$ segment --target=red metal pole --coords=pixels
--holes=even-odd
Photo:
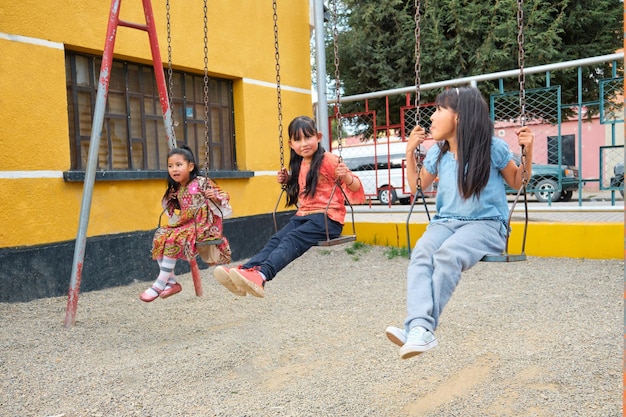
[[[153,12],[150,0],[142,0],[151,50],[154,70],[156,79],[156,83],[159,94],[165,128],[166,137],[168,144],[170,150],[176,147],[176,141],[169,99],[168,98],[166,83],[160,52],[156,29],[154,21]]]
[[[199,269],[196,258],[193,258],[189,260],[192,277],[195,292],[197,297],[203,297],[203,292],[202,283]]]

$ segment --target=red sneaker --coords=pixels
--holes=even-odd
[[[264,287],[265,281],[257,267],[249,269],[230,269],[229,275],[232,281],[240,288],[245,288],[246,292],[257,297],[264,297]]]
[[[234,269],[221,265],[215,267],[214,271],[214,275],[217,281],[225,287],[231,292],[236,295],[241,296],[246,296],[246,290],[240,287],[233,282],[230,277],[229,272]]]
[[[159,296],[164,299],[169,297],[182,291],[182,287],[178,282],[171,285],[168,284],[164,290],[163,290]]]

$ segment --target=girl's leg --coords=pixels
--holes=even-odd
[[[434,269],[432,277],[433,285],[433,306],[432,317],[434,321],[434,330],[438,325],[440,316],[445,306],[450,299],[461,278],[461,273],[469,269],[481,260],[484,255],[491,253],[500,253],[504,250],[505,238],[500,233],[502,225],[499,221],[459,221],[455,220],[450,222],[450,227],[454,232],[441,246],[434,254],[433,259]]]
[[[295,259],[301,256],[308,250],[322,240],[326,240],[326,225],[323,212],[306,216],[296,216],[292,217],[288,224],[272,237],[271,241],[262,250],[243,266],[246,269],[257,266],[267,282],[275,277],[278,272],[288,265]],[[329,235],[334,238],[340,235],[343,226],[336,222],[328,220]]]
[[[182,291],[182,286],[177,282],[175,273],[173,268],[171,273],[167,280],[166,285],[164,289],[159,296],[164,299],[176,294]],[[161,266],[162,262],[158,264]]]
[[[173,270],[167,281],[166,289],[177,283],[175,273]],[[162,257],[160,257],[156,259],[158,264],[160,270],[162,263]]]
[[[436,251],[453,233],[443,222],[434,222],[429,224],[413,250],[407,272],[407,316],[404,325],[404,329],[407,334],[412,327],[420,326],[432,331],[436,328],[433,316],[434,302],[432,275],[434,269],[433,256]]]
[[[267,255],[266,259],[259,264],[260,271],[268,281],[275,277],[277,273],[294,260],[302,255],[319,241],[326,240],[326,230],[325,217],[323,213],[320,213],[312,215],[292,218],[290,222],[292,226],[287,232],[282,234],[281,238],[276,247]],[[341,224],[329,220],[329,234],[332,238],[336,237],[340,234],[343,227]]]
[[[142,301],[148,302],[152,301],[158,297],[165,288],[167,284],[168,278],[172,275],[176,263],[176,259],[168,257],[163,257],[160,263],[160,272],[156,280],[151,287],[146,290],[139,296]]]
[[[498,221],[469,221],[449,220],[431,223],[415,248],[408,268],[407,289],[407,317],[405,323],[405,331],[408,332],[412,327],[420,326],[432,332],[438,327],[440,315],[459,282],[462,272],[475,265],[485,255],[491,253],[499,253],[504,249],[505,238],[501,233],[502,224]]]
[[[176,284],[177,282],[176,277],[174,272],[172,270],[172,272],[169,278],[168,277],[166,288]]]
[[[265,282],[273,279],[276,274],[292,261],[303,254],[318,242],[326,238],[326,232],[325,217],[323,213],[306,216],[293,217],[290,221],[289,228],[274,236],[280,236],[274,249],[269,252],[267,244],[264,250],[268,252],[265,260],[251,269],[230,269],[229,276],[232,281],[240,287],[245,288],[246,292],[257,297],[264,297],[264,286]],[[343,226],[336,222],[329,221],[329,236],[336,237],[340,234]]]
[[[279,244],[285,235],[294,229],[297,225],[297,217],[293,216],[287,224],[272,236],[262,249],[262,250],[252,257],[246,263],[242,265],[242,268],[249,269],[255,266],[259,265],[266,260],[271,253]]]

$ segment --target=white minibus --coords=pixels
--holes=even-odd
[[[406,142],[399,140],[389,142],[385,140],[375,144],[371,143],[352,145],[343,145],[341,151],[341,157],[346,164],[362,181],[366,197],[379,200],[381,204],[389,205],[399,202],[407,205],[410,201],[410,190],[405,172],[405,157]],[[432,189],[425,193],[425,195],[432,195]],[[333,153],[338,154],[338,150],[334,149]]]

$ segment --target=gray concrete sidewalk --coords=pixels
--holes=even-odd
[[[623,207],[612,210],[608,210],[601,208],[595,209],[591,207],[580,210],[573,210],[547,209],[537,210],[529,207],[528,217],[530,222],[557,222],[590,223],[602,222],[615,223],[624,223],[625,215]],[[383,206],[369,208],[364,206],[358,206],[354,208],[355,222],[379,222],[406,223],[409,212],[409,208],[406,206],[388,208]],[[424,223],[428,222],[428,217],[423,207],[415,207],[413,212],[410,217],[410,223]],[[512,221],[524,221],[525,217],[523,206],[514,211]],[[429,211],[431,218],[435,213],[434,206],[429,206]],[[350,212],[349,209],[345,220],[348,225],[351,221]]]
[[[598,191],[584,194],[581,202],[574,196],[571,202],[541,203],[537,202],[532,196],[527,199],[529,221],[550,222],[565,222],[584,223],[607,222],[623,223],[625,218],[624,205],[623,199],[616,192],[617,198],[611,199],[611,191]],[[353,206],[355,219],[356,222],[383,222],[406,223],[410,209],[409,205],[394,204],[390,207],[379,203],[375,200],[370,204]],[[414,206],[410,219],[410,223],[428,222],[428,217],[422,201],[417,201]],[[524,221],[525,217],[524,202],[521,198],[516,205],[513,215],[513,221]],[[426,203],[431,218],[435,213],[435,199],[426,197]],[[349,207],[345,221],[351,222]],[[514,198],[509,196],[509,205],[511,208]]]

